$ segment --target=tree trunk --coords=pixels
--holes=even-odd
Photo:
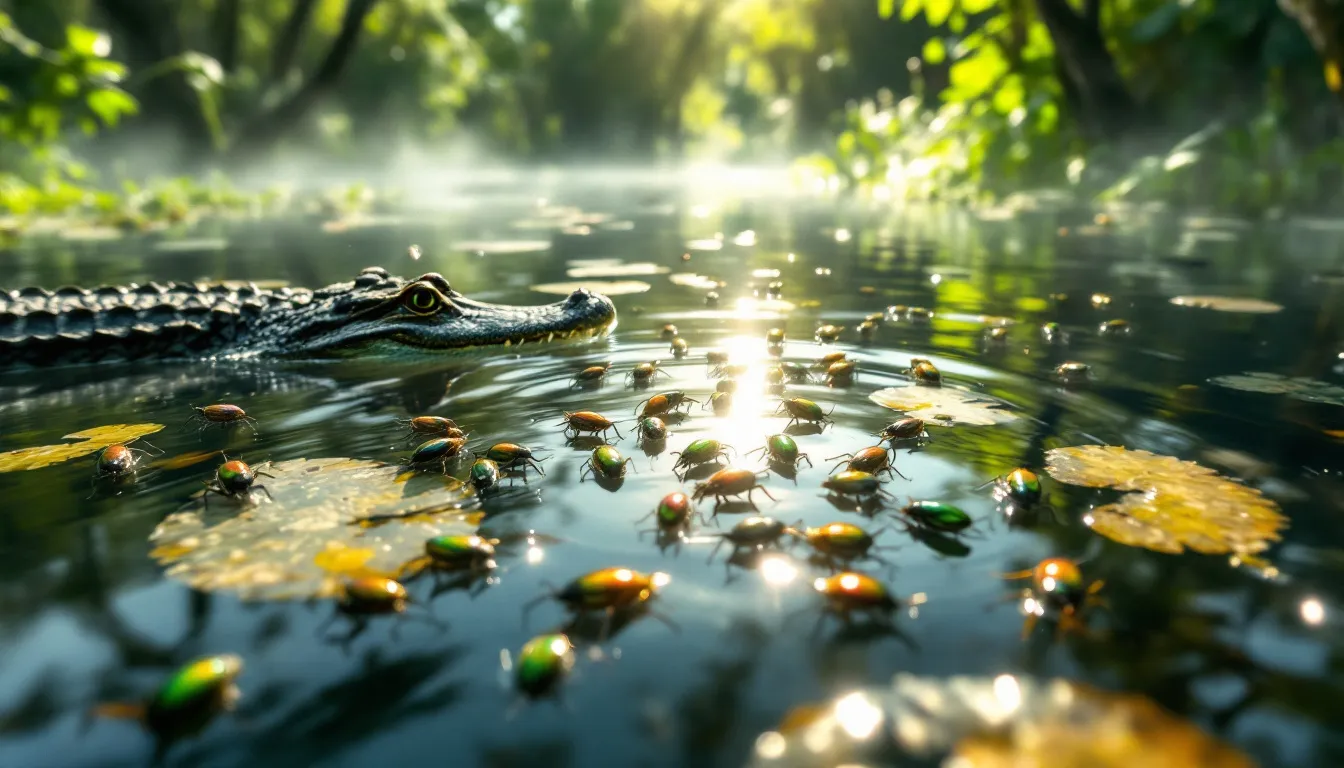
[[[239,30],[241,11],[241,0],[218,0],[216,7],[212,25],[215,37],[214,54],[226,74],[231,75],[235,72],[239,54]]]
[[[125,58],[132,72],[141,71],[165,60],[182,54],[185,50],[174,12],[175,3],[170,0],[96,0],[99,9],[130,44]],[[199,94],[188,84],[185,73],[173,69],[132,89],[140,102],[141,114],[139,119],[147,123],[170,123],[186,144],[185,149],[190,157],[214,152],[214,135],[202,109]]]
[[[329,51],[317,69],[291,97],[251,121],[240,133],[231,150],[233,155],[247,155],[263,152],[301,121],[318,102],[335,86],[355,49],[365,20],[379,0],[348,0],[341,28]]]
[[[1082,15],[1076,13],[1068,0],[1036,0],[1036,7],[1052,38],[1067,93],[1072,89],[1080,109],[1077,117],[1085,137],[1093,141],[1112,142],[1123,138],[1141,123],[1139,107],[1120,75],[1102,34],[1100,20],[1100,0],[1085,0]]]
[[[1344,0],[1278,0],[1283,11],[1298,22],[1323,60],[1326,70],[1326,81],[1338,101],[1344,116]]]
[[[276,41],[272,60],[270,77],[273,83],[283,81],[293,65],[300,40],[316,6],[316,0],[296,0],[293,9],[284,24]]]

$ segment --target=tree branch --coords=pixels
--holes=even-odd
[[[299,122],[324,95],[335,85],[354,51],[365,20],[379,0],[348,0],[341,28],[329,51],[313,75],[288,99],[254,119],[240,134],[233,148],[233,153],[251,153],[264,149]]]
[[[294,6],[284,24],[276,41],[272,60],[270,77],[273,83],[285,78],[293,64],[301,38],[316,6],[317,0],[296,0]]]

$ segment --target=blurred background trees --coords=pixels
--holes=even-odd
[[[1068,188],[1079,194],[1258,211],[1284,206],[1323,208],[1339,203],[1344,3],[1333,0],[230,0],[0,0],[0,205],[11,209],[32,195],[78,197],[96,169],[104,187],[154,174],[267,167],[278,155],[372,168],[410,147],[430,157],[585,163],[670,162],[689,159],[778,164],[802,159],[799,172],[814,185],[855,187],[892,196],[982,198],[1038,187]]]

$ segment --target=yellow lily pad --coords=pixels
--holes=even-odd
[[[1174,768],[1254,768],[1252,759],[1140,695],[1105,692],[1076,682],[1012,676],[929,678],[899,673],[891,687],[853,691],[823,706],[807,705],[788,713],[778,728],[758,736],[749,765],[757,768],[853,764],[876,765],[933,764],[934,759],[949,768],[1022,768],[1029,765],[1056,768]]]
[[[1174,297],[1169,300],[1171,304],[1231,313],[1264,314],[1276,313],[1283,309],[1282,305],[1259,299],[1222,296],[1191,295]]]
[[[531,286],[531,290],[542,293],[562,295],[566,295],[582,288],[607,295],[620,295],[642,293],[648,291],[651,287],[649,283],[633,280],[606,281],[602,280],[584,280],[580,281],[539,284]]]
[[[166,568],[166,574],[199,590],[237,592],[242,598],[270,600],[336,596],[343,578],[368,575],[395,577],[405,564],[423,555],[425,539],[438,535],[474,534],[480,518],[460,509],[469,497],[458,480],[440,474],[408,472],[396,465],[356,459],[330,458],[284,461],[265,468],[273,477],[260,478],[270,496],[254,490],[249,503],[213,495],[206,509],[203,495],[196,496],[186,507],[165,519],[150,536],[151,556]],[[211,515],[226,518],[212,526]]]
[[[1210,378],[1209,382],[1224,387],[1244,391],[1271,394],[1285,394],[1295,399],[1339,405],[1344,405],[1344,387],[1304,377],[1291,377],[1265,372],[1246,372],[1241,374],[1227,375]]]
[[[875,403],[922,419],[930,424],[943,426],[964,425],[988,426],[1009,423],[1019,418],[1019,414],[1005,408],[1005,404],[998,400],[976,393],[952,387],[931,387],[910,385],[880,389],[870,394],[869,398]]]
[[[1169,456],[1115,446],[1091,445],[1048,450],[1046,472],[1061,482],[1090,487],[1106,487],[1129,492],[1117,502],[1092,509],[1084,520],[1094,531],[1121,544],[1174,554],[1188,549],[1199,553],[1248,555],[1263,551],[1280,538],[1280,532],[1289,524],[1276,505],[1257,490],[1227,478],[1206,467]]]
[[[127,442],[163,430],[165,425],[147,423],[143,424],[125,424],[101,426],[65,435],[63,439],[75,439],[81,442],[31,447],[0,453],[0,473],[36,469],[64,462],[94,453],[110,445]]]

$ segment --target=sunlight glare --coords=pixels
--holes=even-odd
[[[1324,622],[1325,616],[1325,609],[1323,603],[1315,597],[1311,597],[1302,601],[1299,607],[1299,611],[1303,621],[1312,626],[1317,626]]]
[[[761,560],[759,564],[759,572],[766,582],[773,586],[784,586],[792,583],[798,574],[797,568],[786,558],[779,556],[771,556]]]
[[[836,720],[844,731],[856,740],[866,740],[874,734],[883,720],[883,712],[871,702],[863,692],[854,692],[843,697],[836,702],[834,713]]]

